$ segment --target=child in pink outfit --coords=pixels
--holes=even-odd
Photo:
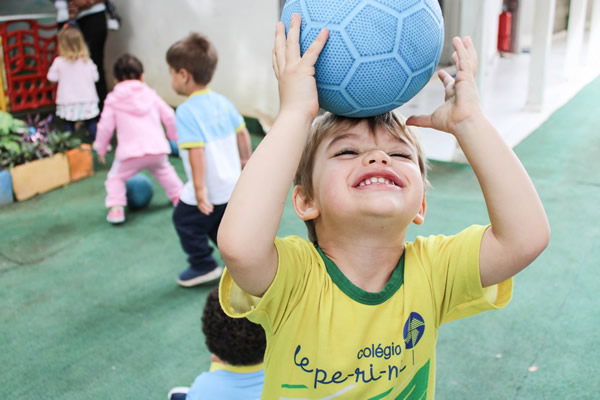
[[[100,162],[105,163],[104,157],[115,129],[117,133],[117,143],[114,161],[106,179],[105,185],[107,192],[106,205],[109,209],[107,220],[112,223],[120,223],[125,221],[124,208],[127,204],[126,195],[126,180],[146,168],[164,188],[168,197],[174,205],[178,202],[183,185],[175,170],[168,160],[170,146],[166,138],[161,122],[165,125],[167,138],[177,141],[174,111],[155,92],[143,82],[143,64],[135,57],[126,53],[115,62],[114,75],[118,82],[106,98],[98,126],[97,137],[94,144]]]

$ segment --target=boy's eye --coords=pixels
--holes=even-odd
[[[357,155],[358,153],[357,151],[349,149],[345,149],[335,153],[335,157],[346,155]]]
[[[411,160],[412,160],[412,155],[407,153],[403,153],[398,152],[390,154],[391,157],[395,157],[404,158]]]

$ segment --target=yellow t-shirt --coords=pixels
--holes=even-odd
[[[233,317],[244,317],[263,326],[267,337],[263,399],[433,399],[435,382],[435,349],[438,328],[441,323],[473,315],[485,310],[506,306],[512,294],[512,279],[485,289],[481,288],[479,268],[479,251],[481,239],[486,227],[473,226],[454,236],[419,237],[412,243],[406,242],[404,253],[386,286],[378,293],[365,292],[348,281],[331,260],[310,242],[295,236],[275,240],[279,262],[275,279],[261,299],[248,295],[235,284],[227,270],[223,276],[220,289],[221,303],[226,313]]]

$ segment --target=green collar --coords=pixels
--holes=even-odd
[[[404,251],[388,282],[380,292],[374,293],[368,292],[354,285],[339,269],[332,260],[327,257],[323,252],[321,248],[317,246],[316,248],[324,262],[327,271],[336,286],[352,299],[362,304],[369,305],[376,305],[381,304],[388,300],[402,286],[404,278],[404,266],[405,262]]]

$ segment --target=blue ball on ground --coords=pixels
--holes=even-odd
[[[168,139],[170,147],[171,153],[171,155],[178,157],[179,155],[179,149],[177,144],[174,140]]]
[[[132,210],[137,210],[148,206],[152,198],[154,191],[152,181],[146,176],[144,174],[138,173],[126,181],[126,195],[128,208]]]
[[[442,51],[444,35],[443,19],[438,0],[287,0],[282,11],[281,19],[288,32],[292,14],[297,13],[302,16],[300,44],[303,55],[323,27],[329,28],[329,38],[315,66],[315,76],[321,108],[338,115],[350,117],[367,117],[393,110],[413,98],[428,82],[436,70]]]

